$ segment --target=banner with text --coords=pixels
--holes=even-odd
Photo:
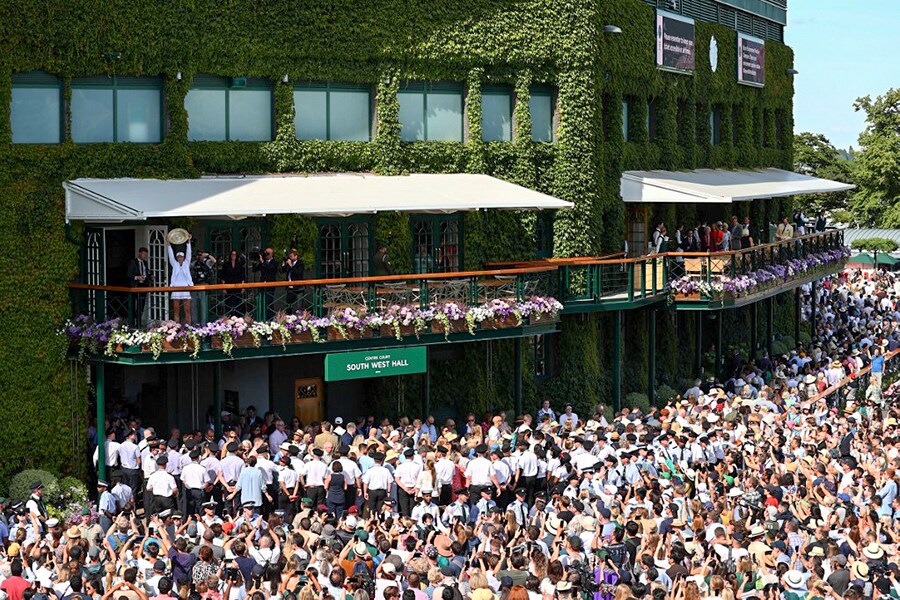
[[[692,73],[695,68],[695,27],[694,20],[683,16],[663,11],[657,11],[656,28],[656,54],[657,66],[661,69],[684,73]]]
[[[405,348],[385,349],[329,354],[325,358],[325,382],[422,373],[427,371],[427,349],[423,346]]]
[[[762,88],[765,84],[765,43],[762,39],[740,33],[737,35],[737,49],[738,83]]]

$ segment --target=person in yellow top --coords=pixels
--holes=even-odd
[[[784,217],[781,224],[780,223],[776,229],[776,241],[783,241],[792,239],[794,236],[794,229],[787,217]]]

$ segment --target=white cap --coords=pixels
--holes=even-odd
[[[343,424],[343,420],[342,417],[336,417],[334,420],[334,424],[337,425],[339,425]]]

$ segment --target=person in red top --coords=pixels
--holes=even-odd
[[[7,595],[9,600],[23,600],[23,594],[25,590],[31,587],[31,584],[21,576],[23,571],[23,564],[21,560],[15,560],[10,564],[11,572],[11,576],[0,583],[0,590],[4,591]]]

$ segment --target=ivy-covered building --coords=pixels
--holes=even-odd
[[[692,227],[698,222],[748,216],[762,236],[791,209],[790,197],[622,202],[623,173],[709,169],[791,169],[793,51],[783,43],[786,0],[591,0],[376,1],[346,5],[317,1],[290,4],[255,0],[129,3],[49,0],[6,7],[0,29],[0,235],[3,239],[0,366],[4,474],[22,463],[69,469],[87,434],[99,375],[103,375],[105,403],[127,402],[161,426],[203,426],[209,405],[293,413],[301,389],[323,376],[325,354],[388,346],[389,337],[327,342],[313,351],[290,352],[274,344],[236,351],[237,361],[206,345],[199,358],[101,352],[85,369],[56,331],[86,305],[121,315],[127,265],[139,246],[164,248],[166,231],[181,226],[223,263],[233,247],[251,259],[260,249],[299,250],[307,279],[321,280],[319,302],[337,279],[368,277],[381,240],[398,275],[441,271],[441,278],[403,280],[417,294],[455,279],[454,273],[506,268],[521,300],[535,290],[522,273],[539,273],[541,290],[566,306],[559,321],[444,336],[400,336],[394,347],[428,345],[429,373],[324,384],[325,415],[358,412],[419,415],[426,406],[439,415],[515,407],[532,410],[541,399],[574,402],[580,411],[634,393],[653,396],[662,384],[679,390],[682,379],[720,368],[729,347],[761,352],[778,334],[797,335],[793,318],[798,280],[754,298],[665,301],[673,258],[641,259],[655,224]],[[573,204],[571,209],[540,211],[374,211],[328,218],[303,214],[172,215],[144,219],[90,183],[125,178],[187,180],[205,176],[251,176],[283,173],[472,174],[486,174]],[[72,206],[85,198],[124,212],[120,219],[77,215]],[[271,297],[263,287],[248,292],[273,308],[292,292],[282,285]],[[148,297],[150,317],[166,317],[166,295]],[[471,275],[472,303],[489,298],[477,290],[487,276]],[[553,261],[563,257],[596,257],[594,262]],[[698,262],[699,278],[719,268]],[[154,268],[167,279],[163,254]],[[377,294],[376,284],[362,281],[365,293]],[[814,248],[833,248],[837,240],[829,238]],[[752,259],[776,261],[772,252]],[[34,446],[35,436],[55,443]],[[473,334],[473,343],[453,343]]]

